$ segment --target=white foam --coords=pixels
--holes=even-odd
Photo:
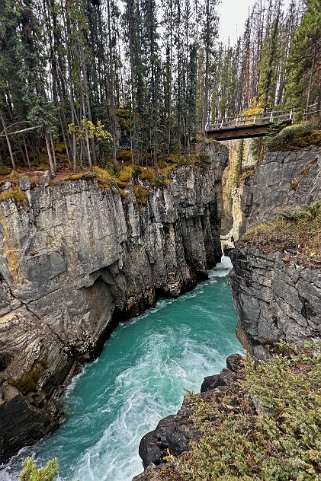
[[[159,329],[139,341],[138,349],[142,353],[133,364],[119,372],[112,385],[104,387],[94,400],[94,405],[89,407],[74,423],[74,429],[79,425],[89,427],[95,424],[104,426],[98,438],[90,440],[89,447],[75,460],[66,479],[85,481],[131,481],[134,476],[142,471],[142,465],[138,452],[139,441],[145,433],[155,428],[161,418],[176,412],[181,404],[185,389],[199,391],[199,382],[205,376],[218,372],[225,364],[225,355],[218,350],[194,339],[191,326],[183,323],[173,323],[173,326],[160,324]],[[150,315],[158,322],[153,315],[175,302],[184,304],[187,299],[197,297],[204,289],[205,284],[198,285],[196,289],[174,300],[160,300],[154,309],[124,325],[123,329]],[[208,283],[213,284],[219,281],[215,278],[225,276],[230,269],[229,258],[222,258],[222,262],[211,272]],[[66,395],[72,403],[73,411],[81,401],[74,395],[75,387],[88,368],[87,366],[73,381],[68,390]],[[11,464],[0,471],[0,481],[12,481],[16,479],[16,473]],[[204,304],[195,304],[195,311],[210,317],[214,314]],[[108,425],[101,424],[107,419],[113,419]],[[75,432],[75,442],[77,442],[77,432]],[[107,414],[115,413],[114,418]],[[90,376],[95,375],[90,371]],[[227,343],[233,345],[233,341]]]

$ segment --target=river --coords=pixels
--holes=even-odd
[[[208,280],[199,284],[194,290],[176,299],[165,299],[158,302],[155,308],[129,322],[119,325],[107,342],[101,355],[96,361],[84,367],[81,373],[73,380],[64,398],[67,420],[56,432],[44,439],[31,449],[26,449],[0,470],[0,481],[16,481],[17,468],[23,457],[33,454],[41,464],[51,457],[58,457],[61,480],[86,481],[131,481],[132,477],[142,471],[142,465],[138,453],[138,448],[141,437],[156,426],[161,418],[174,413],[180,408],[185,389],[199,391],[203,377],[219,372],[225,365],[225,360],[228,355],[242,350],[235,334],[236,315],[232,302],[231,293],[226,281],[226,258],[211,274]]]

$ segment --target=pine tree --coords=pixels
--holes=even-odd
[[[321,111],[321,0],[308,0],[305,12],[299,25],[295,33],[294,41],[291,49],[288,67],[289,71],[289,76],[287,84],[287,98],[288,102],[302,108],[302,110],[306,108],[311,104],[317,103],[317,110]]]

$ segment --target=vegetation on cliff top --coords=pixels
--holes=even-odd
[[[160,479],[164,481],[294,481],[316,481],[321,479],[321,344],[311,342],[300,348],[283,343],[277,346],[277,353],[267,362],[257,361],[247,356],[237,382],[231,385],[219,395],[203,395],[189,394],[189,403],[194,406],[193,422],[202,433],[200,440],[191,443],[191,450],[176,458],[170,455],[168,459],[170,464],[160,470]]]
[[[62,167],[55,177],[48,177],[49,184],[58,184],[62,182],[83,180],[95,182],[101,188],[117,187],[123,198],[131,184],[135,194],[137,204],[147,205],[148,196],[154,187],[166,186],[170,184],[173,172],[180,167],[188,166],[205,170],[213,162],[206,150],[205,144],[198,144],[197,151],[190,154],[181,154],[165,155],[160,157],[158,168],[146,166],[132,165],[130,158],[122,162],[122,166],[116,169],[112,165],[105,168],[94,166],[91,170],[83,169],[76,173],[71,173],[69,169]],[[35,187],[41,183],[41,178],[44,172],[38,171],[34,172],[28,171],[16,171],[9,169],[4,169],[0,174],[0,201],[11,199],[15,201],[19,205],[28,206],[28,200],[26,195],[22,190],[20,186],[20,181],[25,181],[30,182],[31,188]]]
[[[316,200],[307,206],[294,209],[283,210],[277,214],[270,220],[258,225],[251,227],[242,238],[239,245],[254,245],[266,252],[273,252],[277,251],[284,252],[284,256],[283,260],[287,262],[294,258],[299,263],[311,268],[320,268],[321,264],[321,200]]]
[[[279,131],[268,136],[266,140],[266,145],[270,151],[290,151],[313,146],[321,147],[321,130],[316,130],[312,122],[303,122],[289,126],[288,126]]]

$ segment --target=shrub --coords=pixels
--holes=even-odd
[[[128,163],[132,163],[132,154],[131,150],[121,150],[117,152],[117,158],[118,162],[124,163],[122,162]]]
[[[149,193],[150,195],[150,190],[143,187],[139,185],[135,185],[134,188],[135,195],[137,204],[143,205],[143,206],[147,205],[148,199]]]
[[[100,187],[109,187],[115,184],[115,180],[114,179],[108,170],[95,166],[93,169],[93,173],[96,174],[97,180]]]
[[[26,195],[21,189],[19,185],[16,185],[9,190],[1,192],[0,195],[0,201],[4,201],[10,199],[14,200],[17,204],[26,207],[29,205],[28,199]]]
[[[120,188],[126,188],[128,185],[133,176],[135,170],[133,166],[126,166],[119,171],[117,179],[116,178],[117,183]]]
[[[198,395],[190,395],[188,402],[193,412],[191,420],[202,434],[200,439],[191,443],[191,450],[177,458],[169,457],[174,470],[180,477],[170,476],[162,478],[167,481],[177,479],[181,481],[291,481],[295,480],[314,481],[321,480],[321,344],[311,342],[300,348],[283,343],[276,348],[278,353],[267,362],[256,361],[247,356],[243,372],[237,382],[220,396],[202,397]]]
[[[287,149],[292,150],[298,148],[306,147],[312,145],[321,145],[321,131],[315,131],[313,125],[308,122],[301,122],[303,123],[291,125],[284,128],[279,132],[274,135],[268,136],[267,141],[267,145],[270,150],[283,150]]]
[[[19,475],[19,479],[22,481],[53,481],[56,476],[57,476],[58,472],[58,462],[56,458],[54,458],[48,461],[47,465],[41,468],[38,468],[34,460],[30,456],[24,460],[23,465],[23,471]]]
[[[155,169],[150,167],[141,167],[139,175],[140,179],[144,181],[145,180],[149,182],[150,182],[151,185],[155,185],[157,182],[157,177]]]

